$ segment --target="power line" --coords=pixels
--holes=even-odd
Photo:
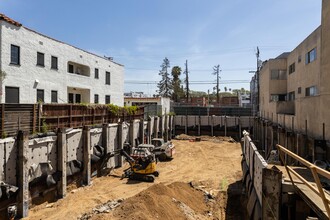
[[[130,80],[125,80],[124,83],[127,84],[158,84],[158,81],[148,81]],[[218,83],[221,84],[239,84],[250,83],[250,81],[248,80],[222,80]],[[189,81],[189,84],[199,85],[206,84],[217,84],[217,82],[215,81]]]
[[[226,72],[229,71],[247,71],[253,69],[255,69],[255,67],[249,67],[247,68],[231,68],[223,69],[221,70]],[[158,69],[144,68],[139,68],[127,67],[125,69],[131,70],[135,70],[152,71],[159,71]],[[213,70],[211,69],[190,69],[190,71],[197,72],[210,72]]]

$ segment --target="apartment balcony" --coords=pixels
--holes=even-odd
[[[295,102],[293,101],[277,101],[276,104],[276,113],[279,114],[295,115]]]
[[[90,67],[85,65],[69,61],[68,64],[68,73],[69,73],[85,76],[89,77],[90,75]]]

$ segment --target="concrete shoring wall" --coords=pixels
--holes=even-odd
[[[285,146],[291,151],[313,163],[316,160],[326,160],[330,161],[330,140],[326,139],[327,135],[323,135],[324,137],[317,136],[313,136],[313,132],[310,132],[308,123],[306,120],[305,130],[299,130],[296,122],[294,116],[288,115],[284,115],[278,114],[275,120],[271,121],[267,119],[261,118],[254,118],[254,130],[252,136],[251,136],[256,145],[259,150],[264,150],[266,159],[272,149],[275,149],[276,144],[281,144],[279,145]],[[290,158],[287,163],[293,162]],[[324,130],[326,133],[326,125]],[[321,147],[318,143],[322,143]]]
[[[184,116],[180,115],[174,117],[174,123],[175,135],[183,134],[199,135],[197,136],[204,134],[214,136],[220,135],[225,136],[231,136],[239,140],[243,129],[247,130],[251,132],[253,128],[254,124],[254,117],[246,116],[239,117],[227,116]]]
[[[242,162],[243,178],[243,184],[247,193],[248,200],[247,207],[247,212],[250,217],[254,219],[280,219],[280,203],[281,177],[281,173],[269,168],[267,163],[259,152],[257,148],[251,139],[248,132],[244,131],[244,136],[241,141],[242,145],[243,158]],[[276,181],[272,180],[276,179]]]
[[[44,185],[35,192],[40,192],[52,190],[57,192],[60,197],[65,197],[66,192],[67,177],[72,174],[67,170],[71,168],[68,162],[77,161],[84,165],[81,171],[77,174],[83,177],[84,184],[89,185],[92,173],[91,166],[91,154],[93,154],[93,147],[97,145],[103,146],[106,152],[112,152],[113,150],[122,149],[124,143],[127,142],[134,145],[136,139],[141,140],[140,136],[149,133],[150,136],[156,137],[159,131],[158,128],[163,128],[160,137],[164,138],[164,134],[170,134],[173,132],[174,116],[167,116],[161,120],[152,118],[147,121],[134,120],[130,123],[124,122],[120,124],[108,124],[104,125],[100,128],[91,128],[87,125],[82,129],[61,129],[57,136],[51,136],[29,139],[27,133],[19,132],[19,138],[8,138],[0,140],[0,183],[18,187],[19,196],[17,202],[19,217],[26,217],[28,213],[29,196],[23,195],[31,195],[29,191],[29,183],[37,178],[57,173],[61,173],[59,176],[60,180],[55,179],[56,184],[48,187]],[[122,166],[123,159],[119,156],[110,159],[106,168]],[[6,199],[1,196],[6,196],[1,186],[0,201],[0,212],[5,211],[5,205]],[[15,192],[10,194],[11,198],[15,200]],[[17,146],[20,146],[20,153]]]

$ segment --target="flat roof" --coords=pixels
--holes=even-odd
[[[118,63],[113,61],[114,60],[109,60],[109,59],[93,53],[86,50],[84,50],[75,46],[69,44],[53,38],[36,31],[24,26],[20,23],[12,19],[5,15],[0,13],[0,21],[2,20],[7,22],[8,23],[18,27],[22,27],[22,26],[27,30],[32,32],[49,39],[56,41],[56,42],[64,44],[70,46],[74,48],[82,51],[86,53],[90,54],[94,56],[96,56],[107,61],[114,63],[121,66],[125,66],[123,65]]]

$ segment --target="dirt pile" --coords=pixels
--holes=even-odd
[[[204,137],[211,141],[205,141],[203,136],[202,141],[172,140],[176,150],[173,160],[157,163],[157,170],[161,173],[154,183],[140,182],[134,182],[120,178],[123,171],[127,166],[114,170],[111,175],[93,179],[91,185],[73,190],[69,187],[66,198],[49,204],[45,203],[36,206],[30,209],[29,216],[26,220],[56,220],[60,219],[71,220],[76,220],[86,214],[87,219],[158,219],[178,219],[247,219],[239,216],[242,209],[240,198],[241,191],[240,187],[242,178],[241,163],[241,147],[239,143],[230,143],[227,137]],[[113,210],[113,206],[117,206],[118,199],[122,199],[121,205]]]
[[[115,219],[119,220],[130,219],[203,219],[208,219],[208,209],[203,192],[197,190],[191,187],[188,183],[175,182],[167,186],[162,183],[156,184],[141,192],[134,196],[123,201],[113,212],[108,214],[94,215],[92,219]]]

